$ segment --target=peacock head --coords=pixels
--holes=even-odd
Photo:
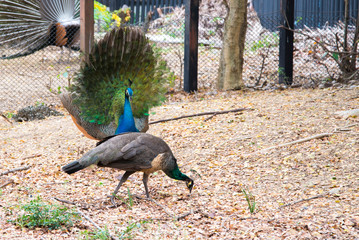
[[[133,95],[133,91],[130,87],[126,89],[125,94],[126,98],[129,98],[131,101],[131,99]]]

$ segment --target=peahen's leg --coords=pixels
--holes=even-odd
[[[134,171],[126,171],[124,175],[122,177],[119,183],[115,189],[113,193],[110,198],[113,205],[116,206],[116,204],[114,200],[115,196],[123,183],[128,179],[128,177],[134,173],[136,172]]]
[[[144,185],[147,198],[150,199],[148,188],[147,184],[149,176],[149,174],[144,173],[143,176],[143,183]]]

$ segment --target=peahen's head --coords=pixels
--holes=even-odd
[[[194,181],[186,175],[182,173],[179,169],[177,164],[177,160],[175,158],[175,165],[173,169],[171,170],[164,169],[162,170],[166,173],[165,174],[174,179],[184,181],[186,182],[186,185],[190,192],[190,194],[194,185]]]
[[[194,185],[194,181],[190,178],[189,178],[185,180],[187,188],[188,188],[190,193],[191,193],[192,189]]]

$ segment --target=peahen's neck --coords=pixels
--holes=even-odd
[[[178,167],[177,165],[173,170],[166,172],[165,173],[170,177],[177,180],[181,180],[184,181],[189,179],[189,177],[181,172]]]
[[[125,96],[124,112],[123,113],[120,117],[118,122],[118,126],[115,132],[115,135],[127,132],[139,132],[135,125],[135,123],[133,115],[131,106],[130,101],[128,96]]]

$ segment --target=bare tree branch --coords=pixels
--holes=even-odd
[[[231,110],[219,111],[207,112],[194,114],[181,116],[179,117],[172,118],[155,121],[149,123],[149,124],[153,124],[170,121],[177,120],[185,118],[200,116],[207,115],[214,115],[225,114],[233,112],[240,112],[246,110],[252,110],[254,109],[246,108],[241,108],[237,109],[233,109]]]

